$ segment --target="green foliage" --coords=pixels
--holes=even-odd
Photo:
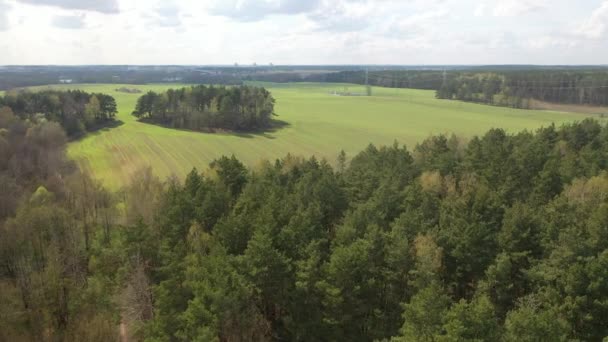
[[[249,171],[235,158],[223,157],[211,164],[204,177],[194,169],[182,184],[172,181],[164,193],[163,208],[159,210],[159,254],[148,257],[156,267],[151,273],[155,291],[155,314],[149,325],[150,339],[203,340],[379,340],[428,341],[595,340],[607,334],[602,318],[607,314],[605,279],[608,198],[598,153],[584,163],[570,164],[587,148],[606,150],[605,144],[587,136],[600,135],[588,121],[579,135],[567,133],[580,130],[571,126],[511,135],[496,129],[464,146],[441,137],[431,138],[417,148],[413,156],[398,144],[388,147],[369,146],[338,173],[316,159],[305,160],[291,156]],[[554,153],[574,139],[580,141],[566,153]],[[528,179],[549,179],[548,184],[537,183]],[[577,174],[594,176],[570,181]]]
[[[113,121],[117,111],[116,101],[112,96],[98,93],[89,93],[78,90],[59,91],[54,90],[9,92],[0,98],[0,103],[9,108],[20,118],[34,120],[40,113],[46,120],[57,122],[63,127],[69,137],[76,137],[94,129],[99,125]]]
[[[433,282],[413,296],[409,303],[405,304],[403,316],[405,322],[401,330],[402,337],[394,341],[435,341],[436,337],[441,334],[443,325],[442,323],[444,318],[448,313],[450,303],[450,299],[444,291],[440,284]]]
[[[233,156],[230,158],[224,156],[219,159],[214,161],[210,164],[210,168],[216,173],[221,183],[228,188],[232,196],[237,196],[241,191],[247,180],[247,170],[243,164]]]
[[[456,72],[450,73],[449,78],[445,78],[441,86],[436,86],[436,97],[443,99],[454,99],[520,108],[529,108],[530,99],[559,103],[595,105],[604,106],[608,104],[608,97],[605,85],[608,77],[605,72],[592,70],[576,71],[564,71],[560,70],[544,71],[519,71],[485,72]]]
[[[12,161],[1,165],[20,165],[29,172],[17,178],[12,167],[1,168],[0,183],[18,191],[19,200],[9,204],[10,195],[0,193],[5,216],[0,225],[0,303],[7,307],[0,309],[0,337],[8,339],[115,340],[119,323],[133,340],[164,341],[388,341],[556,341],[565,340],[598,341],[608,335],[605,319],[608,315],[608,181],[605,157],[608,153],[608,128],[590,120],[575,124],[513,134],[496,128],[464,145],[457,138],[430,137],[411,153],[399,144],[378,148],[372,145],[335,171],[326,161],[291,156],[249,168],[234,156],[217,158],[203,173],[193,168],[183,182],[174,177],[162,183],[148,170],[137,172],[132,185],[113,195],[84,174],[62,175],[67,168],[59,158],[57,164],[31,164],[46,151],[62,153],[65,142],[51,123],[11,127],[12,142],[38,157],[10,149]]]
[[[177,128],[183,128],[195,130],[216,129],[225,129],[245,131],[252,131],[266,129],[270,127],[272,116],[274,112],[274,99],[265,88],[248,86],[232,87],[217,87],[200,85],[188,88],[170,89],[162,93],[150,91],[139,98],[132,114],[137,118]]]
[[[561,318],[557,312],[551,308],[544,309],[537,306],[533,299],[529,298],[522,302],[516,310],[509,312],[505,321],[505,332],[502,340],[511,342],[520,341],[567,341],[569,327],[567,322]]]
[[[479,342],[484,341],[497,341],[501,335],[501,328],[495,314],[493,305],[489,298],[485,296],[480,296],[475,298],[470,302],[462,300],[452,306],[445,316],[443,328],[445,334],[436,339],[439,341],[469,341],[471,342],[475,341]]]

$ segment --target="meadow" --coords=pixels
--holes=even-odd
[[[120,126],[101,130],[69,144],[68,155],[111,188],[117,188],[127,183],[137,169],[150,166],[159,177],[164,178],[173,174],[182,177],[194,167],[204,170],[212,160],[223,155],[234,155],[248,165],[254,165],[262,159],[273,160],[289,153],[305,157],[313,156],[334,163],[340,149],[352,156],[369,144],[384,145],[397,141],[411,148],[428,136],[440,133],[455,134],[466,139],[498,126],[512,132],[579,120],[589,116],[584,114],[559,112],[522,110],[435,99],[433,91],[405,89],[374,88],[372,97],[331,95],[333,91],[365,92],[363,88],[357,85],[292,83],[288,84],[264,84],[272,93],[276,100],[277,119],[287,122],[288,126],[272,132],[256,134],[203,133],[165,128],[137,121],[131,114],[139,95],[114,90],[124,86],[144,91],[181,87],[181,85],[64,85],[52,87],[79,89],[110,94],[116,98],[119,112],[116,118],[124,122]]]

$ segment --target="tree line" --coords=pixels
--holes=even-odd
[[[75,84],[86,83],[148,84],[155,83],[172,83],[242,85],[244,81],[296,82],[307,80],[310,76],[321,75],[348,70],[364,70],[365,67],[332,65],[324,66],[256,65],[241,65],[235,64],[231,66],[156,66],[132,65],[128,66],[112,65],[78,66],[0,66],[0,90],[61,83],[71,83]],[[398,70],[405,68],[398,66],[387,66],[393,69]],[[386,68],[382,66],[375,66],[374,69]],[[411,65],[409,68],[418,68]]]
[[[189,66],[129,66],[109,65],[87,66],[54,66],[4,66],[0,68],[0,90],[28,87],[60,83],[83,84],[88,83],[105,84],[111,83],[120,84],[136,84],[169,83],[181,82],[195,84],[242,84],[243,77],[231,67],[217,67],[209,66],[205,67]]]
[[[441,86],[443,79],[443,71],[437,70],[375,70],[367,72],[359,70],[360,71],[345,71],[307,76],[305,81],[318,82],[345,83],[366,84],[374,86],[393,88],[406,88],[430,90],[436,90]]]
[[[15,115],[24,120],[38,120],[42,118],[59,124],[71,138],[80,136],[88,132],[114,121],[117,110],[115,99],[109,95],[98,93],[89,93],[78,90],[59,91],[55,90],[30,91],[25,90],[14,90],[6,92],[4,96],[0,98],[0,107],[7,107]]]
[[[375,70],[367,72],[363,70],[345,71],[307,76],[299,79],[308,81],[365,84],[384,87],[435,90],[437,99],[451,99],[517,108],[531,108],[531,99],[553,103],[604,106],[608,106],[608,71],[604,68],[556,68],[508,67],[481,67],[465,69],[453,67],[448,70]]]
[[[515,71],[499,73],[494,72],[474,73],[460,73],[447,78],[437,90],[436,94],[437,98],[477,102],[501,106],[506,106],[518,108],[530,108],[530,100],[537,100],[555,103],[603,106],[608,106],[608,73],[604,70],[590,70],[586,71],[531,71],[527,72]]]
[[[24,121],[3,111],[0,117],[0,180],[21,190],[0,192],[2,215],[0,229],[0,339],[14,341],[116,341],[119,323],[126,327],[130,340],[171,341],[599,341],[608,336],[608,241],[608,127],[592,120],[511,134],[496,128],[467,142],[455,136],[433,135],[410,150],[399,144],[379,148],[372,145],[351,158],[341,151],[333,167],[326,161],[289,155],[248,168],[234,157],[220,157],[202,172],[195,169],[182,181],[172,178],[161,182],[149,168],[136,172],[130,184],[116,193],[108,191],[90,177],[70,167],[64,153],[65,138],[56,122]],[[53,163],[42,156],[55,155]]]
[[[269,91],[262,87],[249,86],[227,87],[219,87],[200,85],[179,89],[170,89],[161,93],[150,91],[139,98],[133,115],[141,119],[175,128],[179,128],[195,130],[208,130],[221,129],[241,131],[253,131],[266,129],[271,127],[275,101]]]

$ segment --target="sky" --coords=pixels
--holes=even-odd
[[[356,64],[432,65],[451,64],[608,64],[608,0],[278,0],[0,0],[0,65],[91,64],[252,64],[299,65]]]

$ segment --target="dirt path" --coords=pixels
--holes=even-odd
[[[119,328],[120,330],[120,341],[123,342],[127,342],[129,341],[128,337],[127,328],[125,323],[121,321]]]

